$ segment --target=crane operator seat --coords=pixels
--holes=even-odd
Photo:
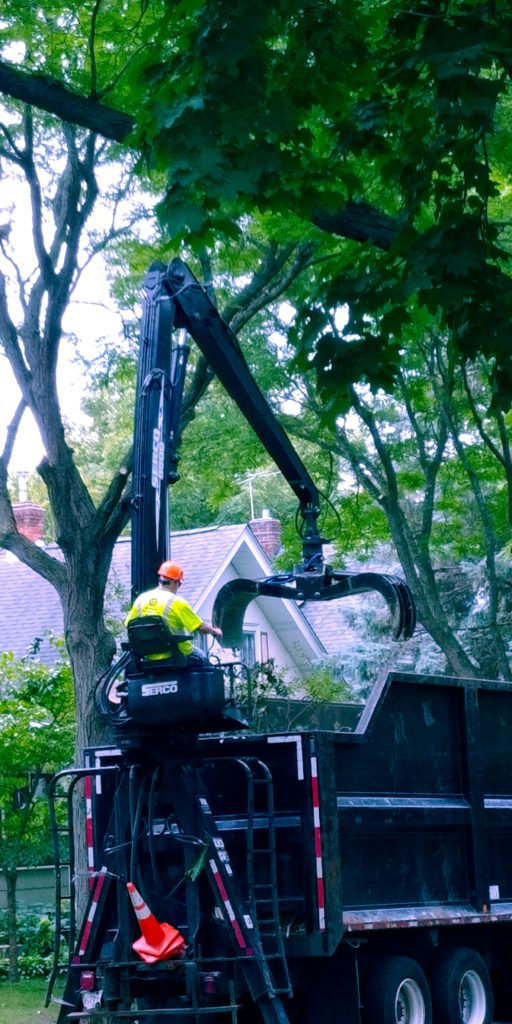
[[[187,656],[179,649],[179,644],[192,638],[187,634],[176,634],[171,631],[160,615],[146,615],[130,621],[127,626],[128,640],[128,646],[133,656],[138,669],[149,667],[153,670],[163,666],[168,667],[170,662],[175,668],[196,665],[198,660],[195,655]]]
[[[150,727],[154,731],[176,728],[197,731],[246,728],[248,724],[244,713],[234,706],[232,700],[226,700],[224,673],[221,666],[213,665],[198,651],[186,656],[179,648],[179,644],[192,639],[189,634],[174,634],[160,615],[146,615],[128,622],[128,643],[124,645],[131,655],[130,663],[125,672],[127,707],[130,727],[144,730]]]

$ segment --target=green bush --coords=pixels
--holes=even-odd
[[[42,909],[38,912],[34,910],[19,910],[17,920],[18,956],[18,972],[20,978],[47,977],[53,965],[53,959],[55,928],[55,917],[54,912]],[[0,912],[0,944],[6,945],[8,941],[7,932],[7,916],[5,912]],[[0,980],[8,977],[8,959],[0,960]],[[60,960],[65,961],[65,954]]]

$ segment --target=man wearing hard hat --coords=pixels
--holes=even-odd
[[[178,596],[178,591],[184,580],[183,568],[174,561],[164,561],[158,570],[158,586],[139,595],[136,599],[125,621],[125,626],[133,619],[151,615],[160,615],[172,633],[178,634],[182,632],[208,634],[218,638],[222,637],[222,630],[205,622],[196,614],[186,600]],[[193,653],[192,641],[186,640],[178,644],[180,652],[188,657]],[[153,659],[169,658],[169,654],[152,654]]]

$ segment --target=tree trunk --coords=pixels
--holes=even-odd
[[[110,552],[104,552],[103,557],[89,545],[78,540],[79,556],[72,559],[68,567],[68,583],[65,597],[63,601],[65,634],[75,685],[77,720],[76,755],[75,761],[78,766],[84,766],[84,748],[112,743],[112,737],[107,723],[98,713],[95,701],[96,688],[99,680],[110,666],[116,650],[115,640],[104,624],[104,575],[107,570],[105,560],[110,562]],[[74,806],[76,909],[79,920],[84,914],[89,891],[88,887],[89,873],[85,835],[85,799],[77,798]],[[77,793],[83,793],[83,783],[79,783]]]
[[[107,725],[98,715],[95,703],[95,692],[98,681],[109,667],[115,654],[116,646],[114,638],[104,625],[103,610],[99,611],[98,602],[103,606],[103,596],[99,594],[97,583],[83,578],[71,581],[68,588],[68,600],[65,604],[64,611],[65,636],[74,679],[77,707],[77,754],[81,761],[84,747],[109,741]]]
[[[444,654],[450,672],[454,675],[471,678],[479,675],[478,668],[472,662],[459,641],[441,602],[434,571],[429,554],[418,550],[414,553],[405,517],[398,505],[394,506],[388,501],[386,509],[390,531],[406,581],[415,595],[418,608],[418,619]]]

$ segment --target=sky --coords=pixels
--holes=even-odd
[[[83,353],[95,354],[99,337],[118,337],[120,328],[120,319],[108,292],[104,275],[99,260],[97,267],[91,266],[84,275],[73,301],[68,308],[64,322],[64,329],[79,336]],[[80,407],[85,393],[86,382],[72,345],[64,340],[59,358],[58,379],[59,394],[64,417],[71,424],[83,424],[87,420]],[[25,472],[33,473],[44,452],[37,428],[30,413],[26,412],[18,432],[9,469],[12,476]],[[0,354],[0,445],[3,451],[7,428],[18,403],[19,393],[7,359]]]
[[[103,350],[109,338],[118,339],[122,332],[122,322],[109,291],[107,271],[99,254],[84,270],[63,320],[64,331],[77,337],[84,357],[90,359]],[[23,277],[27,278],[34,265],[30,207],[25,183],[6,172],[0,197],[0,226],[10,224],[10,235],[4,245],[3,257],[0,261],[0,270],[12,278],[16,266]],[[74,345],[63,337],[60,350],[58,373],[59,394],[64,418],[70,424],[82,424],[87,421],[80,408],[86,384],[82,367],[76,359]],[[33,473],[44,453],[36,426],[30,414],[26,411],[19,429],[9,468],[10,474]],[[0,350],[0,450],[4,449],[7,428],[19,401],[19,392],[7,360]],[[97,231],[110,224],[113,209],[99,199],[88,225]],[[122,170],[114,164],[101,169],[100,194],[117,185],[122,176]],[[15,319],[17,312],[16,288],[8,290],[10,315]],[[123,206],[119,205],[119,220],[123,220],[134,209],[128,199]],[[48,228],[52,236],[54,226],[51,216],[48,216]],[[135,198],[138,206],[144,200],[144,196],[137,194]],[[149,220],[146,231],[150,231]]]

